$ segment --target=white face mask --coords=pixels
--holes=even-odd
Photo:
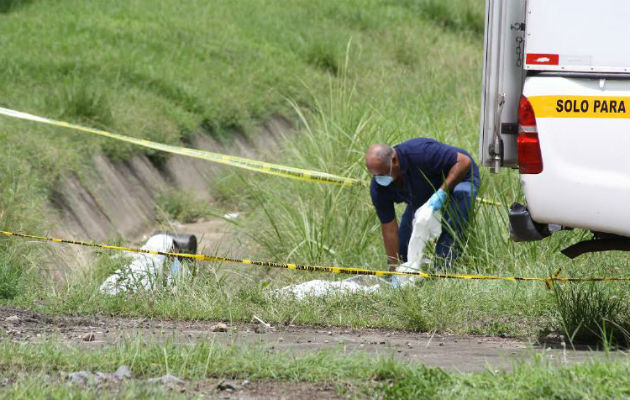
[[[374,178],[377,183],[378,184],[382,186],[389,186],[393,181],[394,180],[392,176],[391,177],[392,172],[393,164],[392,160],[390,158],[390,170],[388,175],[375,175]]]
[[[393,177],[392,177],[388,175],[378,175],[374,176],[376,183],[382,186],[389,186],[393,181]]]

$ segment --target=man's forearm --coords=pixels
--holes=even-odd
[[[392,270],[396,267],[399,261],[399,257],[398,253],[399,249],[399,242],[398,227],[395,219],[388,223],[382,224],[382,231],[385,248],[388,260],[389,269]]]
[[[472,163],[471,158],[461,153],[458,153],[457,161],[451,168],[441,188],[447,192],[450,193],[457,184],[464,178],[471,167]]]

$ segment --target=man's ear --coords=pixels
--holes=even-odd
[[[396,152],[394,150],[394,153],[392,159],[392,165],[396,167],[400,166],[399,165],[399,160]]]

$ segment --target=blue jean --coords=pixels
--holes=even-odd
[[[466,229],[471,217],[471,211],[474,206],[475,200],[478,190],[478,184],[468,181],[461,182],[455,186],[443,211],[442,226],[442,232],[436,244],[435,252],[437,256],[450,261],[454,260],[458,257],[460,250],[458,242],[465,240]],[[412,231],[412,225],[414,214],[416,210],[408,205],[401,218],[399,229],[399,255],[402,261],[407,261],[408,246]]]

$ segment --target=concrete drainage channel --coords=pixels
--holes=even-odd
[[[52,196],[52,207],[58,219],[55,223],[54,235],[72,237],[99,241],[103,241],[116,236],[135,239],[155,228],[155,196],[161,192],[171,188],[185,190],[192,193],[201,201],[211,201],[210,185],[213,179],[219,176],[227,168],[204,161],[181,156],[170,156],[163,166],[157,168],[144,154],[136,154],[124,162],[113,162],[101,154],[96,154],[93,158],[93,169],[87,174],[89,182],[83,184],[74,173],[66,173]],[[224,146],[205,134],[196,134],[192,140],[191,147],[222,153],[251,157],[257,154],[263,154],[262,150],[279,145],[279,140],[291,132],[292,127],[289,121],[283,117],[277,116],[265,123],[247,139],[241,135],[234,136],[232,145]]]

